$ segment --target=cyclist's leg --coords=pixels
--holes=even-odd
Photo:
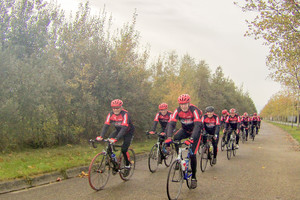
[[[245,136],[247,142],[248,136],[248,128],[245,128]]]
[[[218,144],[219,138],[216,139],[216,141],[213,137],[212,142],[213,146],[214,150],[213,148],[214,158],[218,157],[217,156],[218,148]]]
[[[133,131],[128,132],[127,134],[125,134],[123,143],[121,149],[121,151],[124,157],[126,165],[127,167],[130,163],[129,160],[127,156],[127,152],[130,145],[133,139]]]
[[[197,165],[197,157],[196,157],[198,149],[200,146],[201,141],[200,140],[200,132],[194,139],[193,137],[194,142],[192,146],[192,149],[193,155],[190,155],[191,163],[192,175],[192,179],[196,179]]]
[[[181,140],[189,137],[189,135],[187,135],[186,131],[184,131],[181,127],[174,135],[174,141],[179,141]],[[179,149],[178,144],[177,146],[175,143],[175,148],[178,155]]]
[[[231,134],[232,134],[233,130],[231,129],[230,128],[227,132],[227,141],[225,143],[227,144],[229,142]]]
[[[236,129],[236,144],[239,144],[239,137],[240,133],[238,134]]]

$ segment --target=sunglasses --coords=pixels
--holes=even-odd
[[[112,107],[113,110],[122,108],[120,107]]]

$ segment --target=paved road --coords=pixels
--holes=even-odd
[[[204,174],[199,169],[197,174],[198,186],[195,190],[189,190],[184,184],[180,199],[233,200],[239,199],[248,200],[300,200],[300,154],[299,147],[283,131],[271,124],[263,123],[261,131],[254,142],[250,141],[240,145],[237,156],[228,161],[225,152],[219,152],[218,163],[213,167],[209,166]],[[147,159],[137,162],[137,167],[134,175],[130,181],[126,182],[121,181],[118,175],[111,177],[104,190],[97,192],[93,191],[89,186],[87,178],[74,178],[57,183],[47,185],[21,191],[0,195],[0,199],[20,199],[24,200],[43,199],[83,200],[88,199],[119,199],[126,200],[139,199],[160,200],[167,199],[166,190],[166,180],[168,169],[161,165],[156,173],[150,173],[147,167]]]

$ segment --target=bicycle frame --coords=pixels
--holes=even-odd
[[[184,174],[183,173],[184,177],[184,180],[188,180],[192,175],[192,174],[189,175],[187,170],[189,167],[190,155],[194,154],[193,153],[190,147],[191,146],[188,146],[184,147],[179,147],[178,155],[176,159],[177,162],[181,164],[180,165]],[[188,151],[187,155],[185,159],[183,159],[182,155],[184,151],[186,151],[187,149]],[[183,144],[185,143],[182,143],[178,142],[180,143],[173,142],[181,146]],[[183,163],[185,164],[182,164]]]

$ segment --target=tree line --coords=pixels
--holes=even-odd
[[[188,54],[181,56],[173,51],[161,55],[155,60],[150,63],[150,50],[139,43],[140,33],[135,29],[137,13],[133,13],[132,20],[116,30],[112,30],[112,16],[108,16],[105,10],[101,10],[99,15],[91,15],[89,3],[79,4],[77,12],[66,17],[65,12],[60,6],[41,0],[0,0],[0,61],[0,107],[0,148],[2,152],[27,148],[40,148],[71,144],[79,144],[97,136],[101,129],[107,114],[110,110],[110,101],[117,98],[124,100],[124,106],[131,114],[136,128],[135,139],[142,139],[145,131],[150,128],[158,106],[162,102],[167,102],[172,111],[178,106],[177,97],[184,92],[191,95],[193,104],[204,110],[206,106],[213,105],[218,115],[224,109],[236,108],[240,113],[247,112],[252,113],[257,111],[248,93],[243,91],[243,87],[237,87],[233,80],[225,76],[220,66],[213,73],[205,61],[198,62]]]

